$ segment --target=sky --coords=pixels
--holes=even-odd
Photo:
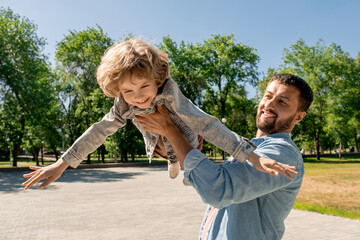
[[[255,48],[260,58],[258,69],[264,75],[269,67],[277,68],[282,62],[283,51],[301,38],[309,45],[313,45],[322,38],[327,46],[333,43],[341,46],[344,51],[349,52],[350,56],[356,57],[360,50],[360,1],[356,0],[234,0],[108,0],[97,1],[93,0],[0,0],[0,7],[10,8],[16,13],[29,19],[38,26],[38,36],[45,38],[47,42],[45,53],[49,55],[50,62],[54,63],[56,43],[61,41],[71,30],[81,31],[99,25],[113,40],[118,40],[130,33],[156,44],[162,42],[162,37],[168,36],[179,44],[180,41],[198,43],[211,38],[211,34],[234,34],[235,39],[243,44]],[[251,86],[247,86],[248,97],[255,96],[255,91]]]

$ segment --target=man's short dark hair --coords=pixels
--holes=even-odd
[[[279,74],[271,78],[270,82],[274,81],[278,81],[282,84],[294,86],[295,87],[300,91],[299,102],[298,110],[304,112],[306,112],[310,106],[313,100],[313,92],[311,88],[306,82],[306,81],[299,77],[295,75],[289,74]]]

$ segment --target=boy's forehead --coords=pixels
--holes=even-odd
[[[119,83],[120,88],[130,87],[132,86],[143,85],[145,83],[150,82],[150,80],[144,77],[140,77],[135,74],[127,74],[123,76],[123,77]]]

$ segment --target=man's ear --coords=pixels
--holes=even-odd
[[[306,115],[306,112],[298,112],[296,117],[295,120],[295,124],[299,123]]]

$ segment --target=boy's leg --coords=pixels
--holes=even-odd
[[[166,150],[162,140],[162,138],[160,135],[156,146],[154,150],[153,155],[160,158],[168,159],[166,154]]]
[[[154,156],[159,157],[166,159],[168,159],[166,148],[165,148],[162,136],[160,136],[156,146],[154,150]],[[168,160],[168,169],[169,177],[173,179],[177,177],[180,171],[180,165],[178,161],[172,161]]]
[[[178,175],[180,171],[180,165],[178,161],[176,159],[172,158],[174,156],[172,152],[167,153],[167,147],[166,149],[165,145],[170,145],[170,144],[165,137],[163,140],[163,136],[160,136],[159,138],[153,154],[157,157],[162,157],[160,158],[168,159],[168,167],[169,177],[172,178],[176,178]],[[197,147],[197,149],[201,151],[201,150],[203,146],[203,140],[202,136],[198,135],[197,138],[199,143]],[[172,148],[168,146],[169,149],[173,149]],[[168,155],[170,155],[170,159],[169,160]]]

